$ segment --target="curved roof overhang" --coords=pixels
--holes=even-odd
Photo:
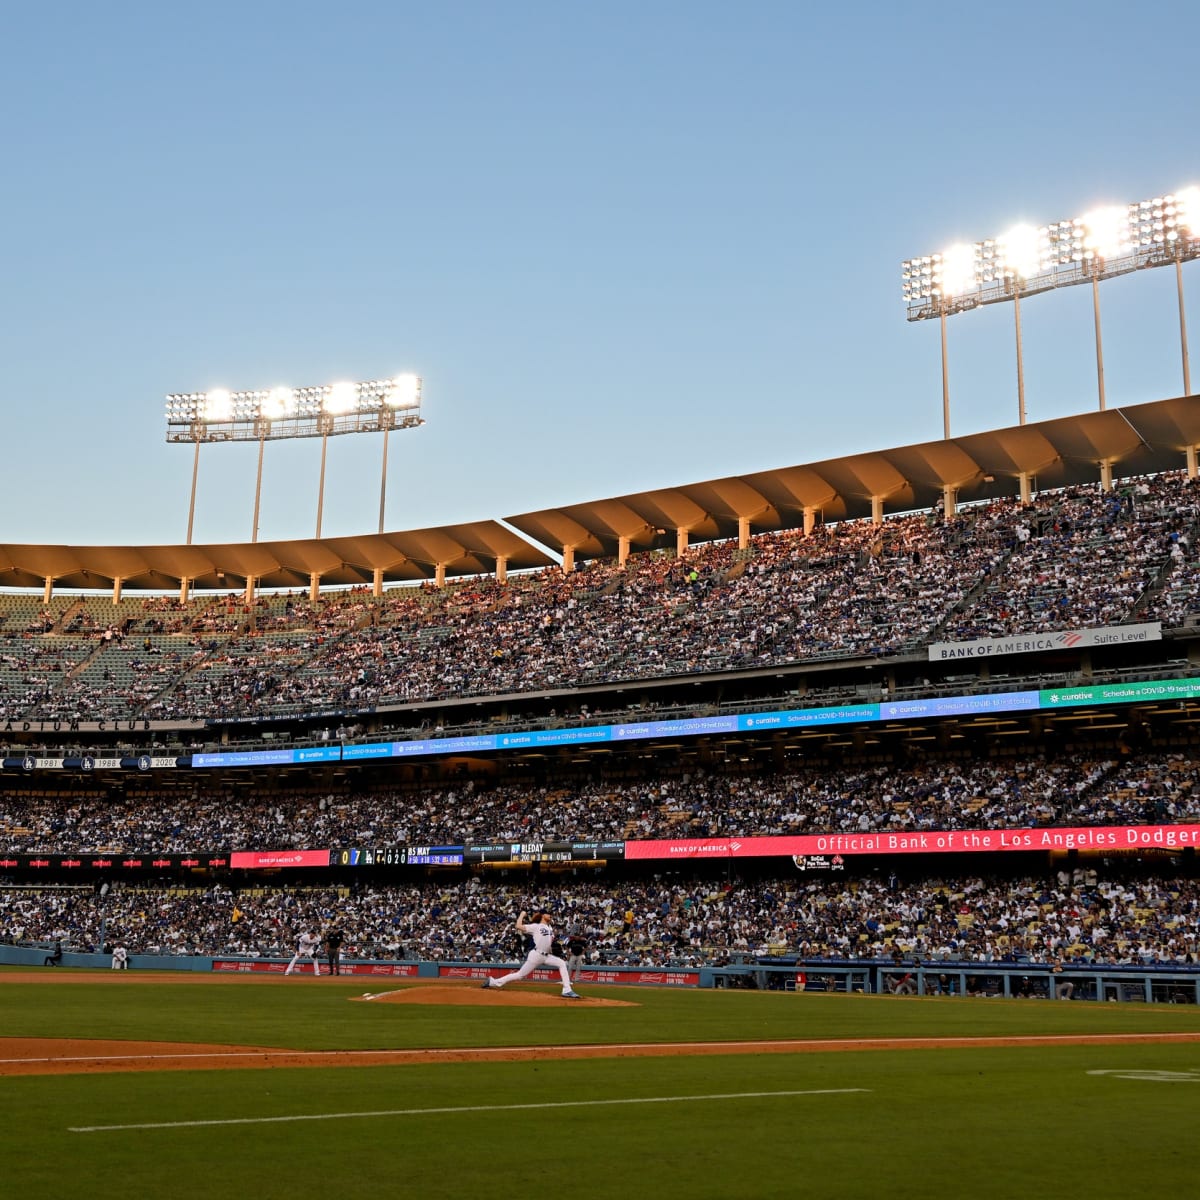
[[[673,546],[681,529],[694,541],[737,536],[742,519],[756,532],[803,526],[805,512],[818,513],[825,522],[872,516],[877,508],[893,512],[931,508],[948,488],[962,504],[1014,496],[1023,475],[1033,491],[1098,481],[1106,466],[1116,478],[1182,468],[1187,451],[1200,447],[1200,396],[1187,396],[844,457],[508,517],[505,522],[548,547],[560,550],[570,547],[579,558],[614,554],[619,536],[628,537],[633,548]]]
[[[1106,468],[1116,478],[1179,469],[1200,445],[1200,396],[1189,396],[1094,412],[947,439],[619,496],[509,517],[426,529],[333,538],[201,545],[107,546],[0,545],[0,588],[40,588],[49,580],[53,586],[91,590],[122,588],[164,591],[179,588],[185,579],[193,589],[240,590],[251,578],[262,588],[305,588],[315,577],[322,586],[409,582],[476,575],[547,567],[556,563],[552,553],[570,551],[580,559],[616,556],[623,541],[633,550],[675,547],[681,531],[693,542],[737,537],[742,527],[758,532],[801,527],[808,512],[830,521],[929,508],[950,488],[962,504],[1014,496],[1021,475],[1034,490],[1098,481]]]
[[[55,587],[89,590],[109,590],[119,581],[123,589],[177,590],[185,579],[193,589],[231,590],[244,588],[250,578],[261,588],[306,588],[315,574],[322,586],[373,584],[377,570],[383,583],[435,580],[440,569],[446,577],[471,576],[492,572],[503,562],[509,570],[534,569],[554,565],[554,559],[498,522],[485,521],[434,529],[339,538],[249,543],[131,547],[99,547],[0,545],[0,588],[43,588],[48,578]]]

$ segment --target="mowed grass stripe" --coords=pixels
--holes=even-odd
[[[275,1116],[72,1127],[67,1132],[79,1133],[122,1132],[134,1130],[158,1130],[200,1127],[248,1125],[390,1117],[579,1108],[630,1105],[663,1104],[862,1093],[871,1090],[863,1088],[838,1088],[756,1092],[580,1100],[491,1105],[456,1106]]]

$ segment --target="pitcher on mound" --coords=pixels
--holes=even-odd
[[[526,978],[538,968],[544,966],[558,969],[562,984],[562,994],[564,998],[577,999],[582,998],[573,990],[566,961],[552,952],[555,936],[549,912],[534,912],[532,921],[528,921],[526,912],[522,910],[516,922],[518,932],[531,938],[533,945],[520,969],[494,980],[490,978],[484,980],[482,987],[486,990],[500,989],[508,983]]]

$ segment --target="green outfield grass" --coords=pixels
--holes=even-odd
[[[586,1060],[7,1078],[0,1089],[6,1193],[15,1197],[289,1197],[383,1192],[420,1198],[512,1194],[629,1197],[942,1196],[1014,1197],[1023,1194],[1122,1196],[1147,1189],[1190,1196],[1196,1186],[1195,1133],[1200,1107],[1200,1044],[1049,1045],[1045,1046],[659,1058],[606,1057]],[[380,981],[280,980],[223,982],[15,982],[0,971],[0,1034],[228,1043],[307,1049],[695,1041],[1200,1031],[1200,1010],[1193,1007],[613,988],[588,993],[636,1002],[632,1008],[427,1006],[351,1002],[352,997],[394,985]]]

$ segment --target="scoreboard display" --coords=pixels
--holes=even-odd
[[[382,846],[336,850],[330,851],[330,866],[361,866],[366,867],[420,865],[461,866],[464,862],[463,846]]]
[[[465,846],[466,862],[527,864],[540,863],[589,862],[624,858],[624,842],[530,842],[526,843],[508,842]]]
[[[351,867],[410,866],[459,866],[479,863],[512,864],[588,862],[623,859],[625,855],[625,842],[502,842],[448,846],[418,846],[414,845],[378,846],[334,850],[330,852],[330,865]]]

